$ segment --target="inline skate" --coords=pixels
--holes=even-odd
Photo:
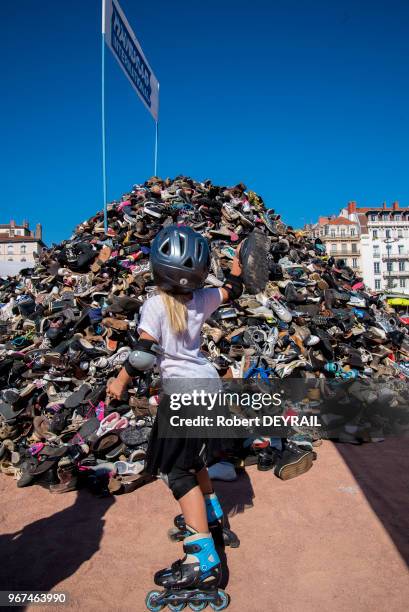
[[[218,588],[221,576],[221,567],[220,560],[211,535],[206,533],[198,533],[186,524],[186,533],[190,533],[184,539],[183,547],[185,554],[184,558],[173,563],[170,568],[166,568],[157,572],[154,577],[155,584],[164,587],[164,591],[150,591],[146,598],[146,606],[150,612],[160,612],[166,605],[171,612],[179,612],[187,605],[195,612],[200,612],[209,604],[211,608],[217,612],[225,609],[229,604],[230,599],[227,593]]]

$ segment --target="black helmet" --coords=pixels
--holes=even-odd
[[[170,225],[162,229],[155,238],[152,243],[150,255],[150,264],[154,280],[157,286],[165,291],[172,291],[176,293],[188,293],[203,286],[209,271],[210,261],[209,247],[206,240],[198,233],[194,231],[191,227],[185,226]]]

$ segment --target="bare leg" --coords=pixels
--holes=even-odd
[[[188,492],[188,493],[178,500],[187,525],[191,526],[192,528],[201,533],[207,533],[209,530],[204,499],[201,487],[197,486]]]
[[[207,468],[206,467],[196,473],[197,480],[199,484],[201,490],[203,494],[204,495],[213,493],[213,487],[211,481],[209,477]]]

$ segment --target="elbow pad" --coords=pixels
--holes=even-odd
[[[154,367],[157,355],[161,352],[159,346],[154,342],[150,340],[143,340],[139,339],[124,365],[126,371],[131,377],[138,375],[138,373],[150,370]]]
[[[228,293],[230,300],[235,300],[239,298],[242,294],[243,290],[243,284],[241,276],[236,276],[229,273],[226,276],[226,283],[223,285],[223,289]]]

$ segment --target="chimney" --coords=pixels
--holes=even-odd
[[[392,203],[392,208],[394,211],[399,210],[399,203],[400,202],[396,201]]]
[[[387,206],[386,202],[383,202],[382,207],[383,210],[387,210]]]
[[[38,240],[42,240],[42,225],[38,223],[37,225],[36,223],[35,238]]]
[[[11,219],[10,222],[10,226],[11,228],[15,228],[16,224],[14,219]]]
[[[356,201],[349,201],[347,211],[348,209],[348,214],[351,214],[356,213]]]
[[[23,226],[26,230],[27,229],[29,228],[29,224],[27,220],[25,218],[23,221]]]

